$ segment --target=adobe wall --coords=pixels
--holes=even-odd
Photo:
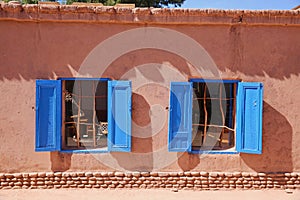
[[[268,173],[291,172],[300,172],[300,126],[298,117],[300,112],[300,59],[299,55],[300,49],[300,11],[231,11],[213,10],[129,9],[108,7],[42,6],[31,5],[25,6],[2,4],[0,8],[0,115],[0,152],[1,156],[0,169],[2,173],[65,171],[172,171],[176,172],[187,171],[222,172],[264,172]],[[155,84],[144,85],[133,90],[133,121],[137,126],[133,128],[132,153],[89,154],[51,153],[35,152],[35,80],[77,76],[82,64],[92,50],[99,44],[114,35],[129,30],[148,27],[165,28],[187,35],[201,45],[208,53],[217,66],[221,78],[239,78],[245,81],[264,82],[263,143],[263,155],[235,154],[213,154],[205,155],[173,153],[167,152],[167,125],[169,94],[168,88]],[[135,79],[141,75],[154,82],[162,82],[171,79],[178,79],[178,76],[162,73],[148,63],[155,63],[180,73],[184,79],[193,76],[200,76],[190,62],[181,56],[164,50],[147,48],[131,51],[114,59],[105,70],[102,76],[117,79]],[[151,136],[154,128],[149,125],[151,117],[147,114],[153,105],[162,105],[152,109],[157,108],[166,121],[162,125],[161,129]],[[99,56],[99,66],[106,57]],[[174,42],[175,48],[185,49]],[[161,42],[159,38],[152,43]],[[194,54],[187,49],[187,54]],[[113,54],[109,52],[104,56]]]

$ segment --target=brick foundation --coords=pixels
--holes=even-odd
[[[52,173],[40,172],[38,173],[26,173],[4,174],[0,174],[0,189],[33,189],[72,188],[166,188],[189,189],[197,190],[202,189],[234,189],[236,188],[243,189],[300,189],[300,173],[279,173],[275,174],[257,173],[225,172],[227,173],[217,172],[133,172],[60,172]]]

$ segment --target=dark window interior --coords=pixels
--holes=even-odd
[[[192,112],[193,134],[192,150],[225,150],[234,147],[235,133],[234,120],[235,114],[235,99],[236,83],[217,83],[193,82],[193,107]]]
[[[107,133],[108,135],[107,127],[108,123],[107,116],[107,81],[83,80],[63,80],[63,86],[64,112],[63,148],[66,149],[107,148]]]

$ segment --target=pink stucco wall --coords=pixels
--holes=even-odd
[[[299,120],[300,106],[299,102],[300,96],[300,16],[298,11],[264,11],[260,12],[202,11],[142,9],[108,9],[92,11],[86,8],[64,7],[59,11],[56,7],[43,7],[39,12],[37,7],[11,6],[2,4],[0,10],[0,149],[0,172],[55,171],[119,170],[164,171],[236,171],[283,172],[300,171],[300,127]],[[35,141],[35,79],[54,79],[58,77],[71,77],[75,76],[84,60],[97,45],[116,34],[141,27],[167,28],[189,36],[201,45],[209,54],[215,63],[222,78],[237,78],[247,81],[264,82],[263,131],[263,155],[240,154],[204,155],[172,153],[163,150],[167,145],[167,121],[157,133],[146,138],[132,137],[132,153],[90,154],[40,153],[34,151]],[[182,57],[166,51],[154,49],[142,49],[129,52],[115,59],[108,67],[103,76],[118,79],[138,66],[155,63],[178,70],[184,77],[199,76],[189,62]],[[133,94],[133,121],[143,129],[133,129],[133,135],[151,134],[149,110],[152,105],[160,105],[162,117],[167,120],[169,96],[168,89],[155,84],[150,84],[136,89]],[[158,73],[148,78],[155,82],[163,79],[164,75]],[[153,74],[150,68],[150,72],[139,70],[142,75]],[[136,74],[126,76],[135,79]],[[238,20],[243,13],[243,21]]]

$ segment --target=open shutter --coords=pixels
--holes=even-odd
[[[56,151],[60,150],[61,144],[61,100],[61,80],[36,80],[36,144],[35,151]]]
[[[131,150],[131,81],[108,81],[108,151],[130,152]]]
[[[238,152],[257,154],[262,154],[262,119],[263,97],[263,87],[262,83],[239,82],[238,85],[237,99],[236,134],[236,147]]]
[[[169,126],[168,141],[168,145],[169,151],[178,152],[191,151],[192,123],[192,82],[171,82],[170,104],[169,115]]]

